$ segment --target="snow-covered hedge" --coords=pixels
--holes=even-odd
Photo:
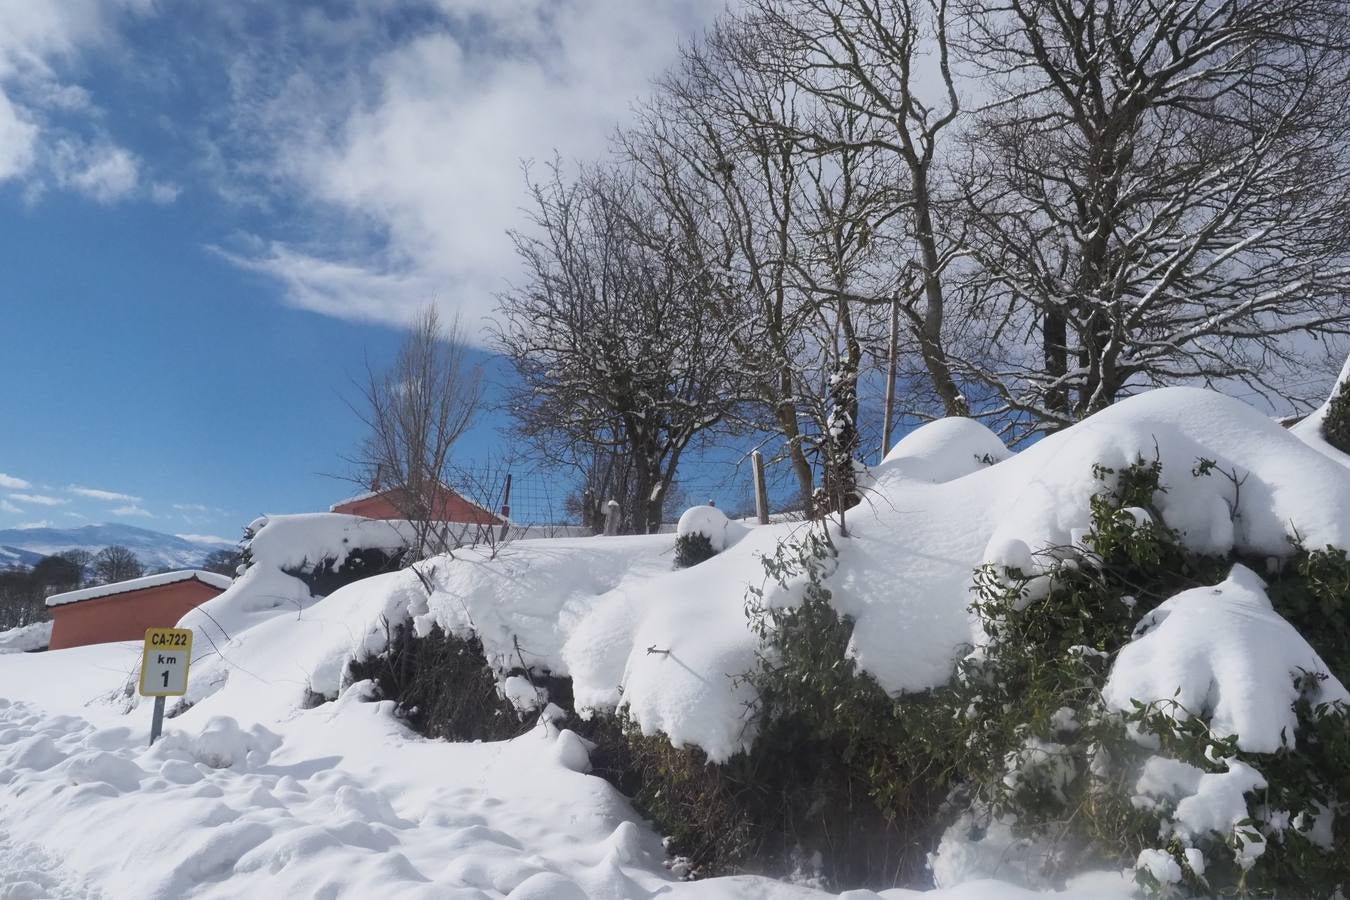
[[[952,807],[962,810],[933,859],[940,885],[997,875],[1045,888],[1083,867],[1134,868],[1140,883],[1151,890],[1202,895],[1242,890],[1330,897],[1350,876],[1350,844],[1343,819],[1350,811],[1350,697],[1338,676],[1350,676],[1346,617],[1324,613],[1344,605],[1350,569],[1343,552],[1301,549],[1284,565],[1271,562],[1268,583],[1233,556],[1189,552],[1177,532],[1159,524],[1161,464],[1141,460],[1120,471],[1099,470],[1105,487],[1092,503],[1092,526],[1071,546],[1048,548],[1034,572],[992,565],[980,569],[975,609],[983,641],[961,664],[958,675],[911,724],[955,773]],[[1190,475],[1202,479],[1208,467],[1199,464]]]
[[[672,571],[669,536],[558,539],[469,549],[340,588],[321,600],[288,571],[357,547],[397,546],[395,526],[337,517],[274,517],[257,532],[249,572],[187,620],[218,656],[194,666],[192,703],[206,699],[223,714],[258,693],[231,691],[229,681],[257,678],[275,686],[276,715],[311,695],[334,696],[354,677],[350,663],[377,660],[402,640],[457,640],[506,703],[524,695],[520,678],[568,680],[575,712],[615,727],[655,792],[724,813],[747,829],[802,839],[802,872],[839,880],[845,864],[812,856],[825,842],[819,812],[847,790],[857,819],[900,824],[910,845],[935,849],[934,872],[945,881],[992,875],[1056,883],[1080,865],[1138,869],[1141,878],[1194,891],[1235,882],[1277,884],[1298,866],[1330,884],[1337,856],[1321,845],[1349,790],[1340,702],[1350,656],[1345,610],[1350,574],[1342,549],[1350,544],[1350,470],[1244,404],[1203,390],[1167,389],[1128,400],[1013,455],[976,423],[935,422],[912,434],[864,480],[865,502],[849,512],[849,536],[798,522],[754,528],[698,566]],[[792,833],[733,805],[747,783],[775,794],[800,822]],[[952,823],[936,807],[965,811]]]

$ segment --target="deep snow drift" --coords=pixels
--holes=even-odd
[[[135,648],[116,645],[0,658],[0,741],[0,860],[34,844],[110,896],[304,896],[623,897],[664,889],[676,897],[809,897],[820,893],[752,877],[676,883],[661,865],[661,844],[612,787],[586,774],[585,748],[572,733],[549,724],[504,744],[451,745],[412,737],[363,683],[347,685],[346,662],[383,651],[394,627],[476,634],[499,671],[522,666],[572,677],[577,708],[625,711],[639,726],[724,759],[754,739],[744,717],[748,686],[732,678],[751,669],[757,644],[744,614],[747,588],[763,586],[768,603],[791,603],[800,586],[768,583],[761,560],[805,525],[786,523],[724,533],[725,551],[692,569],[673,571],[673,537],[564,538],[457,551],[424,567],[425,582],[409,571],[366,579],[320,599],[285,571],[360,547],[397,547],[398,526],[334,515],[277,517],[256,524],[252,569],[181,623],[197,632],[189,693],[154,750],[143,747],[150,712],[125,691],[137,664]],[[944,683],[980,634],[968,611],[973,569],[988,561],[1038,572],[1050,561],[1041,551],[1078,543],[1089,525],[1089,497],[1101,489],[1093,466],[1122,467],[1140,458],[1162,460],[1161,516],[1196,551],[1286,556],[1295,535],[1311,546],[1350,546],[1350,471],[1241,402],[1209,392],[1177,388],[1137,396],[1015,455],[975,422],[940,420],[909,435],[867,477],[864,503],[852,511],[830,586],[837,609],[857,620],[850,652],[889,691],[917,691]],[[1123,656],[1112,688],[1124,695],[1234,684],[1223,720],[1261,747],[1279,729],[1282,699],[1233,675],[1232,653],[1257,641],[1273,667],[1317,662],[1299,641],[1269,641],[1283,632],[1253,573],[1235,573],[1204,606],[1210,629],[1196,626],[1184,594],[1169,603]],[[984,860],[959,865],[956,849],[943,862],[949,897],[1020,896],[1014,888],[960,882],[986,873]],[[1125,881],[1112,872],[1076,886],[1077,896],[1129,895]],[[1188,774],[1159,771],[1141,779],[1140,793]],[[1215,463],[1207,476],[1192,473],[1202,459]],[[1338,682],[1326,684],[1329,699],[1345,694]]]

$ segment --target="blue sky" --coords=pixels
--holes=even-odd
[[[461,0],[192,4],[179,0],[54,0],[0,6],[0,529],[43,521],[59,527],[114,520],[174,533],[232,537],[257,513],[316,510],[351,492],[341,458],[360,438],[360,424],[346,405],[367,359],[377,368],[393,356],[405,321],[427,301],[461,314],[474,335],[515,268],[505,230],[519,223],[522,159],[593,157],[649,80],[674,58],[680,39],[709,21],[720,4],[691,0],[631,4],[620,0]],[[500,421],[487,416],[462,446],[467,462],[501,459]]]

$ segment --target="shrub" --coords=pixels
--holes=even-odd
[[[675,543],[675,568],[686,568],[696,565],[713,557],[716,553],[708,536],[699,532],[694,532],[689,534],[677,536]]]
[[[806,586],[801,604],[791,608],[771,608],[757,589],[747,597],[747,613],[763,644],[754,670],[744,675],[759,697],[752,711],[756,736],[750,749],[714,766],[698,748],[674,748],[663,735],[644,735],[627,720],[601,718],[589,724],[587,735],[599,745],[591,760],[596,772],[614,782],[665,835],[689,874],[697,876],[753,871],[835,889],[867,885],[926,885],[926,854],[937,838],[935,810],[946,796],[946,778],[906,733],[894,701],[846,655],[853,622],[836,614],[824,584],[835,554],[823,531],[811,530],[801,542],[784,544],[764,562],[769,576],[783,584],[802,578]]]
[[[988,644],[960,664],[957,678],[916,715],[912,729],[933,741],[934,752],[959,778],[951,805],[975,826],[1010,822],[1013,833],[1049,848],[1036,874],[1052,885],[1071,869],[1133,867],[1141,851],[1159,849],[1174,857],[1188,892],[1272,894],[1296,890],[1300,896],[1331,896],[1350,880],[1350,849],[1343,825],[1331,848],[1316,845],[1310,827],[1325,808],[1342,809],[1350,793],[1350,726],[1345,711],[1300,702],[1293,746],[1269,755],[1239,751],[1236,737],[1219,738],[1210,732],[1201,709],[1179,718],[1173,702],[1141,704],[1125,716],[1105,708],[1100,696],[1115,655],[1132,637],[1134,623],[1164,600],[1183,589],[1219,582],[1234,561],[1191,555],[1156,513],[1142,525],[1125,507],[1152,507],[1162,469],[1157,462],[1141,461],[1121,472],[1097,471],[1107,487],[1092,500],[1092,530],[1076,558],[1055,568],[1045,597],[1032,600],[1033,580],[1024,573],[988,567],[977,572],[975,609],[988,635]],[[1136,803],[1133,789],[1146,760],[1159,754],[1211,773],[1226,773],[1234,761],[1263,774],[1270,787],[1247,795],[1248,817],[1229,835],[1194,835],[1191,858],[1172,830],[1173,808]],[[1329,550],[1298,554],[1271,585],[1272,604],[1322,652],[1334,672],[1350,637],[1343,613],[1350,570],[1342,553]],[[1153,891],[1173,891],[1143,868],[1138,881]],[[1202,459],[1193,474],[1206,478],[1215,468]]]
[[[478,637],[461,638],[434,627],[428,635],[419,639],[406,625],[393,629],[386,651],[378,656],[349,663],[348,674],[351,681],[372,679],[383,698],[397,701],[399,713],[413,730],[422,735],[454,741],[497,740],[514,737],[524,730],[515,709],[498,691],[496,675],[489,666]]]
[[[399,570],[407,553],[406,549],[391,553],[378,548],[358,548],[349,551],[339,564],[337,557],[328,557],[313,563],[307,561],[297,568],[283,570],[288,574],[303,581],[315,596],[326,596],[344,586],[369,577]]]
[[[1350,379],[1340,384],[1329,402],[1327,412],[1321,427],[1323,437],[1329,444],[1342,452],[1350,454]]]

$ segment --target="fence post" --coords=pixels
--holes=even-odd
[[[755,506],[759,524],[764,525],[769,523],[768,501],[762,453],[758,450],[754,450],[751,455],[751,461],[754,484]]]
[[[604,534],[608,536],[616,535],[619,525],[619,505],[617,501],[611,499],[606,504],[604,528]]]
[[[502,522],[500,530],[499,540],[505,541],[508,535],[509,527],[510,507],[510,503],[512,480],[512,475],[509,471],[505,477],[502,502],[501,507],[501,516]]]

